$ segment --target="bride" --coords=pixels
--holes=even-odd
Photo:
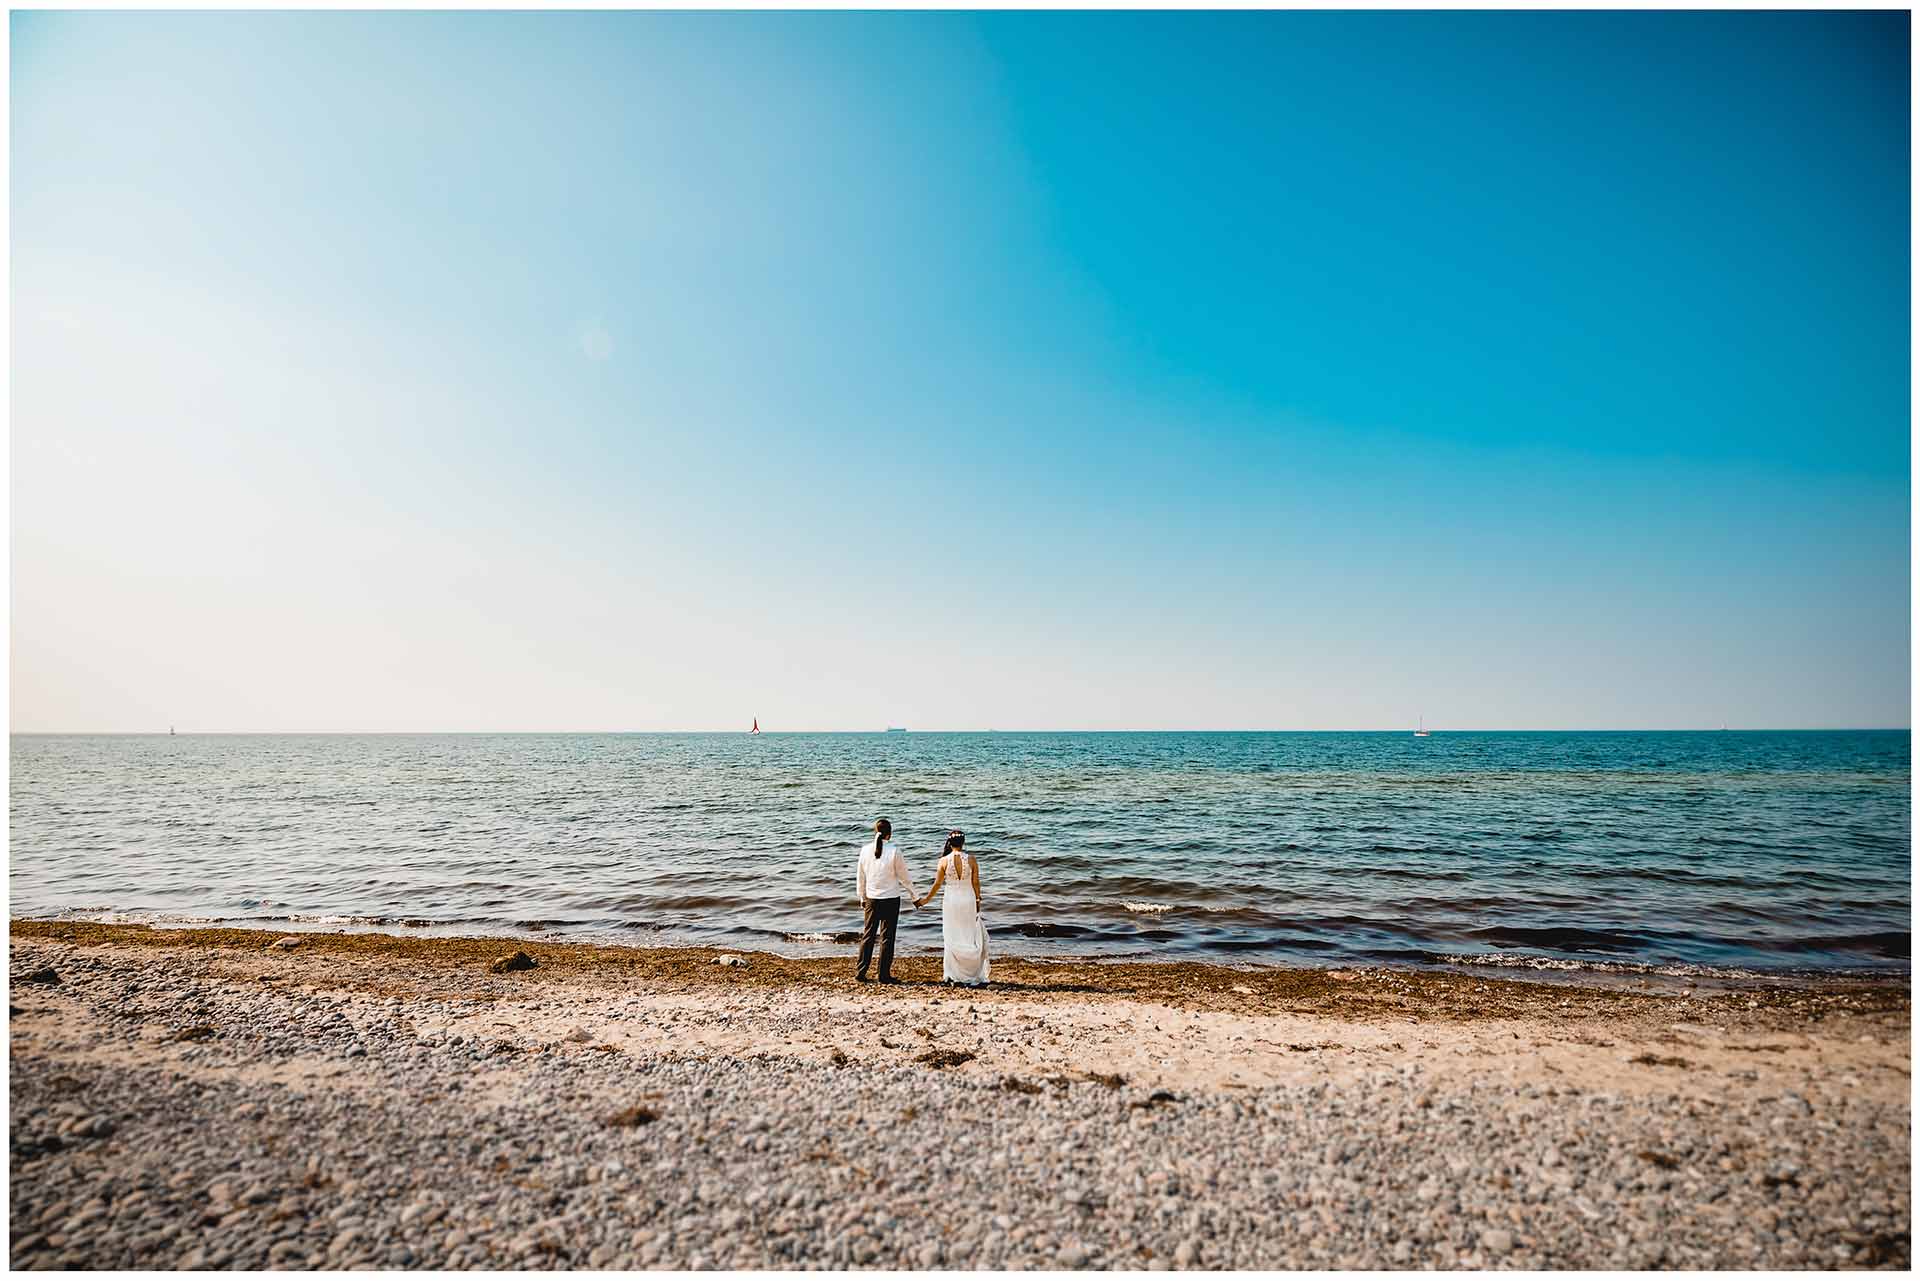
[[[915,905],[922,906],[947,886],[943,902],[944,978],[948,981],[973,986],[986,984],[989,978],[988,935],[980,914],[979,874],[976,861],[964,854],[965,834],[957,830],[949,832],[932,888]]]

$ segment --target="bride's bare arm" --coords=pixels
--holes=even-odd
[[[977,907],[981,905],[981,893],[977,858],[967,860],[971,876],[972,886]]]
[[[915,900],[916,906],[922,906],[936,896],[943,884],[947,868],[947,861],[943,858],[937,866],[936,879],[927,893],[923,898]]]

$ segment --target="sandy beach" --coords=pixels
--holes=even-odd
[[[11,1263],[23,1267],[1725,1267],[1907,1267],[1910,1247],[1909,989],[1905,983],[1653,989],[1496,980],[1476,974],[995,960],[995,985],[981,992],[941,987],[935,957],[904,957],[899,988],[855,985],[847,962],[715,950],[13,922],[11,936]],[[533,968],[494,972],[515,951]]]

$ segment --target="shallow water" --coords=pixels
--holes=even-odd
[[[1835,732],[1080,734],[207,736],[14,736],[11,743],[11,913],[182,923],[574,935],[641,943],[699,942],[831,952],[857,923],[852,858],[872,816],[889,815],[922,891],[947,828],[963,827],[980,862],[987,920],[999,949],[1027,954],[1161,955],[1246,961],[1785,971],[1906,970],[1910,951],[1910,735],[1904,731]],[[938,947],[937,909],[902,916],[904,947]]]

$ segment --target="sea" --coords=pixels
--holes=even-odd
[[[1911,942],[1910,735],[1907,731],[1435,733],[1010,733],[12,736],[9,887],[11,916],[300,930],[365,930],[741,947],[802,955],[846,953],[858,927],[855,856],[875,817],[885,815],[923,892],[948,829],[962,829],[979,863],[986,923],[997,955],[1664,974],[1906,975]],[[901,947],[908,953],[940,947],[938,906],[902,914]]]

